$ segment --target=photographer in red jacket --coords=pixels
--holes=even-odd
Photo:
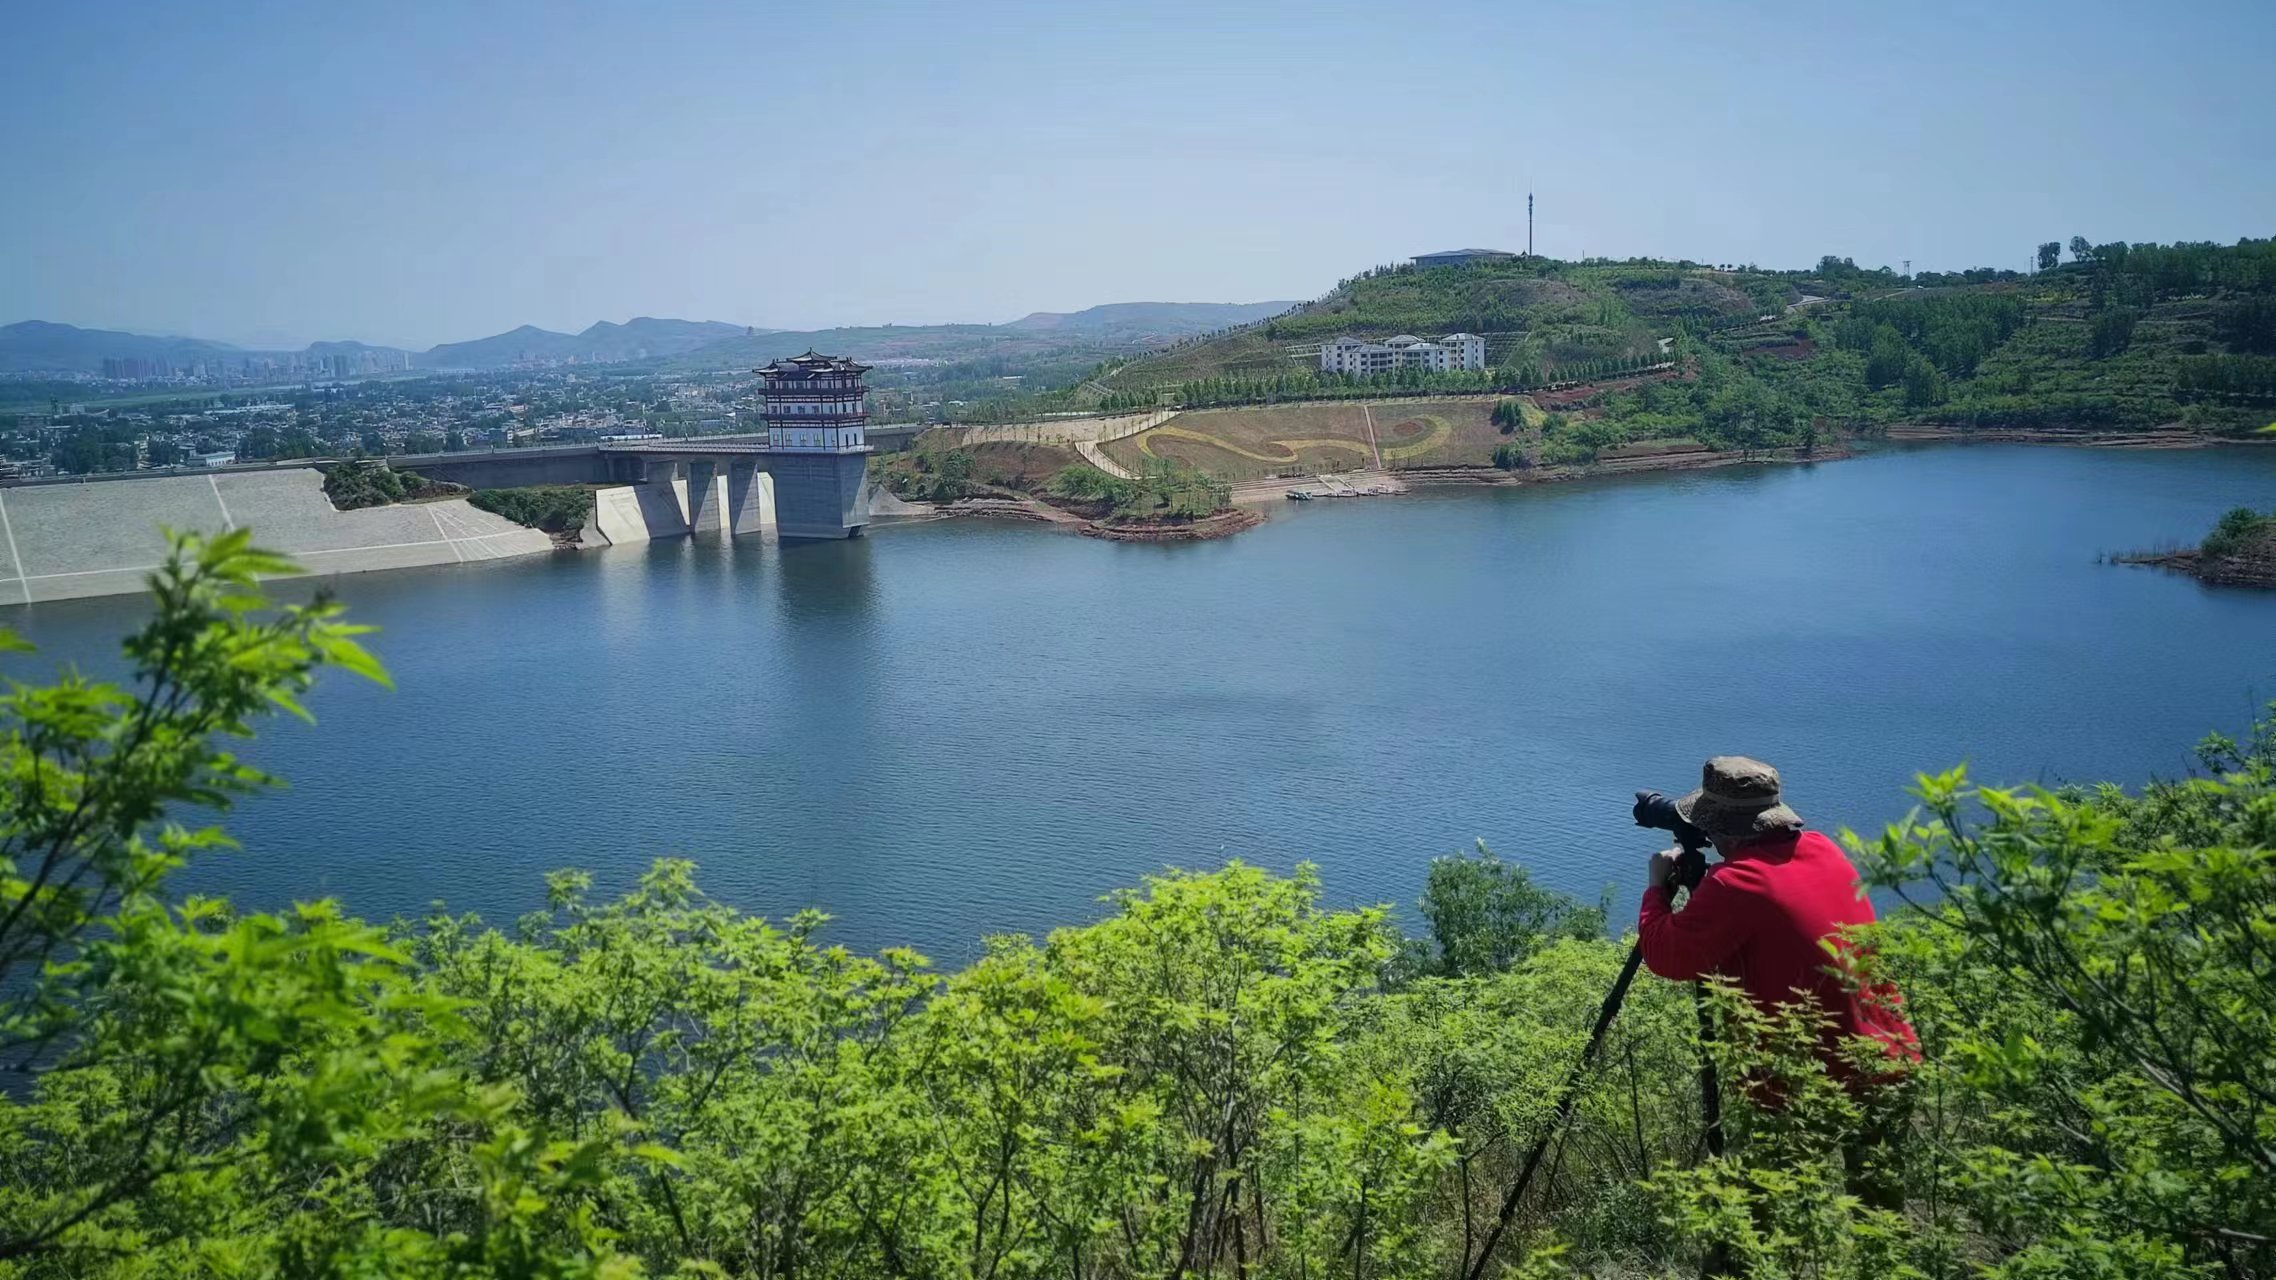
[[[1732,980],[1763,1010],[1806,1003],[1824,1017],[1823,1055],[1830,1070],[1867,1106],[1862,1135],[1847,1151],[1853,1190],[1874,1207],[1900,1208],[1901,1192],[1892,1181],[1872,1176],[1881,1148],[1901,1131],[1904,1112],[1899,1063],[1919,1057],[1914,1032],[1899,1012],[1900,998],[1887,986],[1859,987],[1844,979],[1838,957],[1852,948],[1845,930],[1876,920],[1855,870],[1834,840],[1804,828],[1800,815],[1783,803],[1777,770],[1747,757],[1723,756],[1706,761],[1700,788],[1674,801],[1679,815],[1708,834],[1722,860],[1708,869],[1680,912],[1672,902],[1679,849],[1652,856],[1638,924],[1641,953],[1650,972],[1674,981],[1714,977]],[[1893,1065],[1886,1074],[1858,1071],[1845,1045],[1856,1036],[1880,1042]]]

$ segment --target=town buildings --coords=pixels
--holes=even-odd
[[[1457,333],[1432,342],[1410,335],[1399,335],[1378,343],[1344,335],[1322,345],[1319,368],[1322,372],[1364,377],[1379,375],[1409,368],[1432,372],[1486,369],[1485,339],[1477,334]]]

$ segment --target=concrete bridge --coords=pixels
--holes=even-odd
[[[769,449],[762,434],[421,455],[390,459],[393,465],[436,479],[483,489],[574,483],[630,487],[635,493],[610,500],[636,502],[650,527],[666,527],[665,507],[675,508],[691,532],[725,531],[738,534],[772,531],[787,539],[828,539],[855,536],[868,522],[865,499],[867,452],[831,453]]]

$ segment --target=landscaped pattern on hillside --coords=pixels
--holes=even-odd
[[[1490,465],[1494,445],[1508,439],[1490,419],[1496,399],[1482,397],[1361,404],[1331,402],[1183,413],[1173,421],[1106,446],[1110,457],[1135,470],[1148,459],[1171,458],[1190,463],[1217,477],[1236,481],[1372,467],[1380,460],[1385,467]]]

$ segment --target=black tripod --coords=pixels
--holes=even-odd
[[[1502,1201],[1496,1220],[1466,1272],[1466,1280],[1480,1280],[1501,1238],[1512,1221],[1549,1147],[1568,1125],[1587,1075],[1642,963],[1640,940],[1631,950],[1602,1004],[1586,1045],[1561,1088],[1553,1117],[1528,1153],[1516,1179]],[[1687,890],[1696,888],[1705,873],[1708,835],[1675,813],[1672,803],[1656,792],[1639,791],[1633,813],[1638,825],[1672,831],[1681,848],[1673,881]],[[1718,1076],[1704,1046],[1713,1029],[1703,983],[1693,983],[1701,1036],[1700,1088],[1707,1153],[1719,1157],[1724,1151]]]

